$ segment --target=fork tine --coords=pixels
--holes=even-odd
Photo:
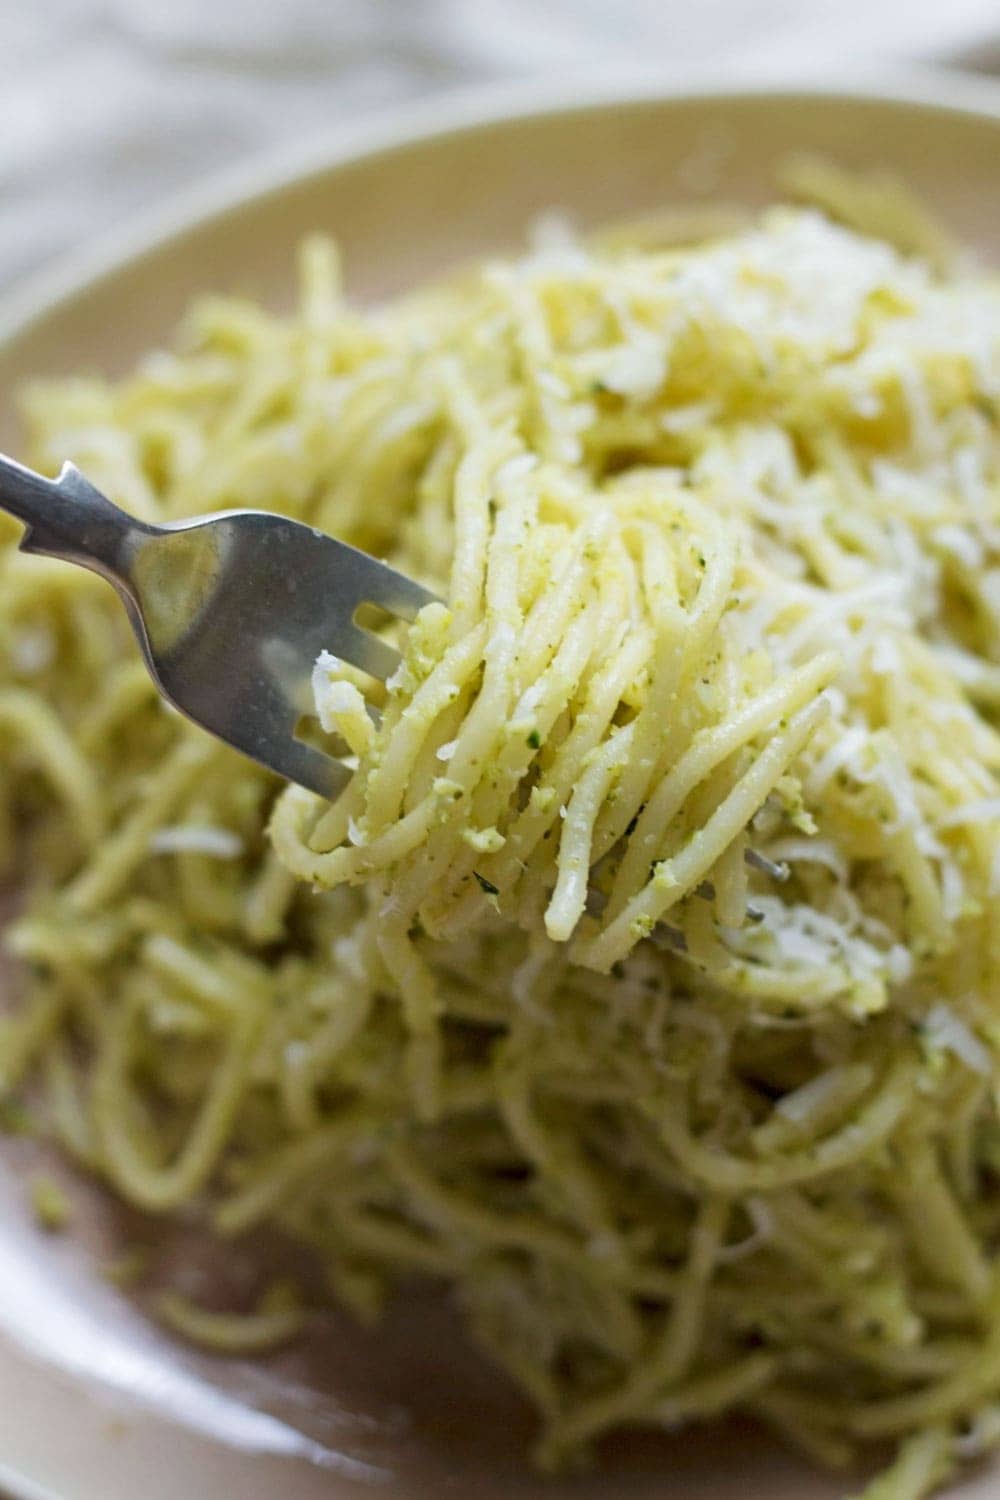
[[[304,742],[289,736],[288,742],[280,747],[280,774],[327,799],[332,801],[344,790],[352,775],[351,770],[340,761]]]
[[[411,623],[421,609],[435,601],[437,597],[410,579],[387,568],[382,577],[379,592],[370,602],[377,604]]]
[[[366,629],[353,623],[342,622],[332,634],[327,647],[338,656],[373,677],[385,680],[391,677],[401,663],[402,657],[397,650]]]
[[[412,621],[420,610],[436,600],[436,596],[410,578],[372,557],[342,543],[338,543],[345,553],[350,553],[350,580],[356,606],[367,602],[390,614],[394,614],[407,621]]]

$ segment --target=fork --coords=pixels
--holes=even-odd
[[[28,527],[20,550],[73,562],[106,578],[121,597],[150,674],[161,694],[190,720],[279,775],[332,800],[352,775],[341,761],[296,736],[299,725],[314,712],[310,681],[317,657],[325,648],[374,678],[389,678],[400,662],[399,653],[358,621],[358,610],[366,604],[410,622],[435,596],[407,577],[362,552],[303,523],[263,511],[233,510],[167,525],[150,525],[116,507],[69,462],[53,481],[0,454],[0,507]]]

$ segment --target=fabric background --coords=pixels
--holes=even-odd
[[[1000,0],[733,0],[0,0],[0,51],[5,73],[0,99],[0,289],[52,257],[210,172],[399,101],[462,85],[514,76],[563,77],[575,70],[710,66],[747,76],[764,69],[839,71],[883,61],[941,62],[1000,73]]]

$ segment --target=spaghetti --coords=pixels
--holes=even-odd
[[[621,233],[588,247],[562,239],[369,312],[345,304],[332,247],[308,242],[295,314],[210,298],[191,311],[176,352],[155,354],[120,385],[84,379],[34,386],[24,400],[36,461],[55,469],[67,455],[122,504],[155,521],[247,503],[285,511],[388,558],[442,595],[402,637],[403,666],[383,687],[324,654],[313,680],[320,731],[357,767],[346,793],[329,808],[209,742],[157,700],[105,585],[74,570],[0,551],[0,834],[9,862],[23,849],[32,892],[6,943],[33,973],[23,1004],[0,1022],[0,1085],[6,1097],[39,1088],[47,1127],[69,1154],[154,1214],[201,1204],[219,1236],[273,1223],[316,1251],[340,1297],[368,1316],[400,1278],[434,1277],[452,1286],[476,1335],[528,1392],[543,1417],[540,1462],[557,1466],[617,1425],[675,1426],[737,1408],[758,1415],[820,1461],[846,1464],[874,1440],[900,1446],[872,1500],[918,1500],[1000,1432],[1000,1009],[1000,288],[802,208],[774,208],[756,223],[678,246]],[[299,1306],[266,1304],[240,1321],[165,1293],[158,1305],[173,1327],[242,1351],[295,1332]]]

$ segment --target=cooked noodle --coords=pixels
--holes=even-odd
[[[757,224],[679,248],[618,236],[590,249],[568,241],[487,266],[378,310],[359,312],[342,301],[335,252],[318,240],[303,249],[301,303],[290,317],[215,298],[192,310],[175,353],[155,355],[119,385],[81,379],[35,386],[24,402],[36,461],[52,469],[68,456],[117,501],[154,521],[244,504],[285,511],[390,559],[441,595],[402,636],[403,666],[384,688],[327,655],[316,666],[317,715],[333,749],[356,757],[357,774],[334,806],[275,781],[183,722],[156,698],[105,584],[60,565],[0,552],[0,839],[27,860],[31,897],[6,942],[33,974],[22,1005],[0,1024],[0,1088],[40,1092],[46,1124],[67,1151],[137,1206],[163,1215],[198,1203],[222,1237],[274,1223],[318,1253],[338,1294],[367,1316],[400,1277],[429,1276],[450,1284],[476,1333],[541,1411],[540,1461],[556,1466],[617,1425],[673,1426],[737,1408],[760,1416],[821,1461],[848,1462],[874,1440],[900,1444],[870,1500],[916,1500],[997,1437],[1000,1396],[1000,736],[1000,289],[982,276],[941,270],[807,209],[772,209]],[[240,1351],[295,1332],[302,1313],[285,1303],[235,1318],[167,1294],[158,1307],[175,1328]]]

